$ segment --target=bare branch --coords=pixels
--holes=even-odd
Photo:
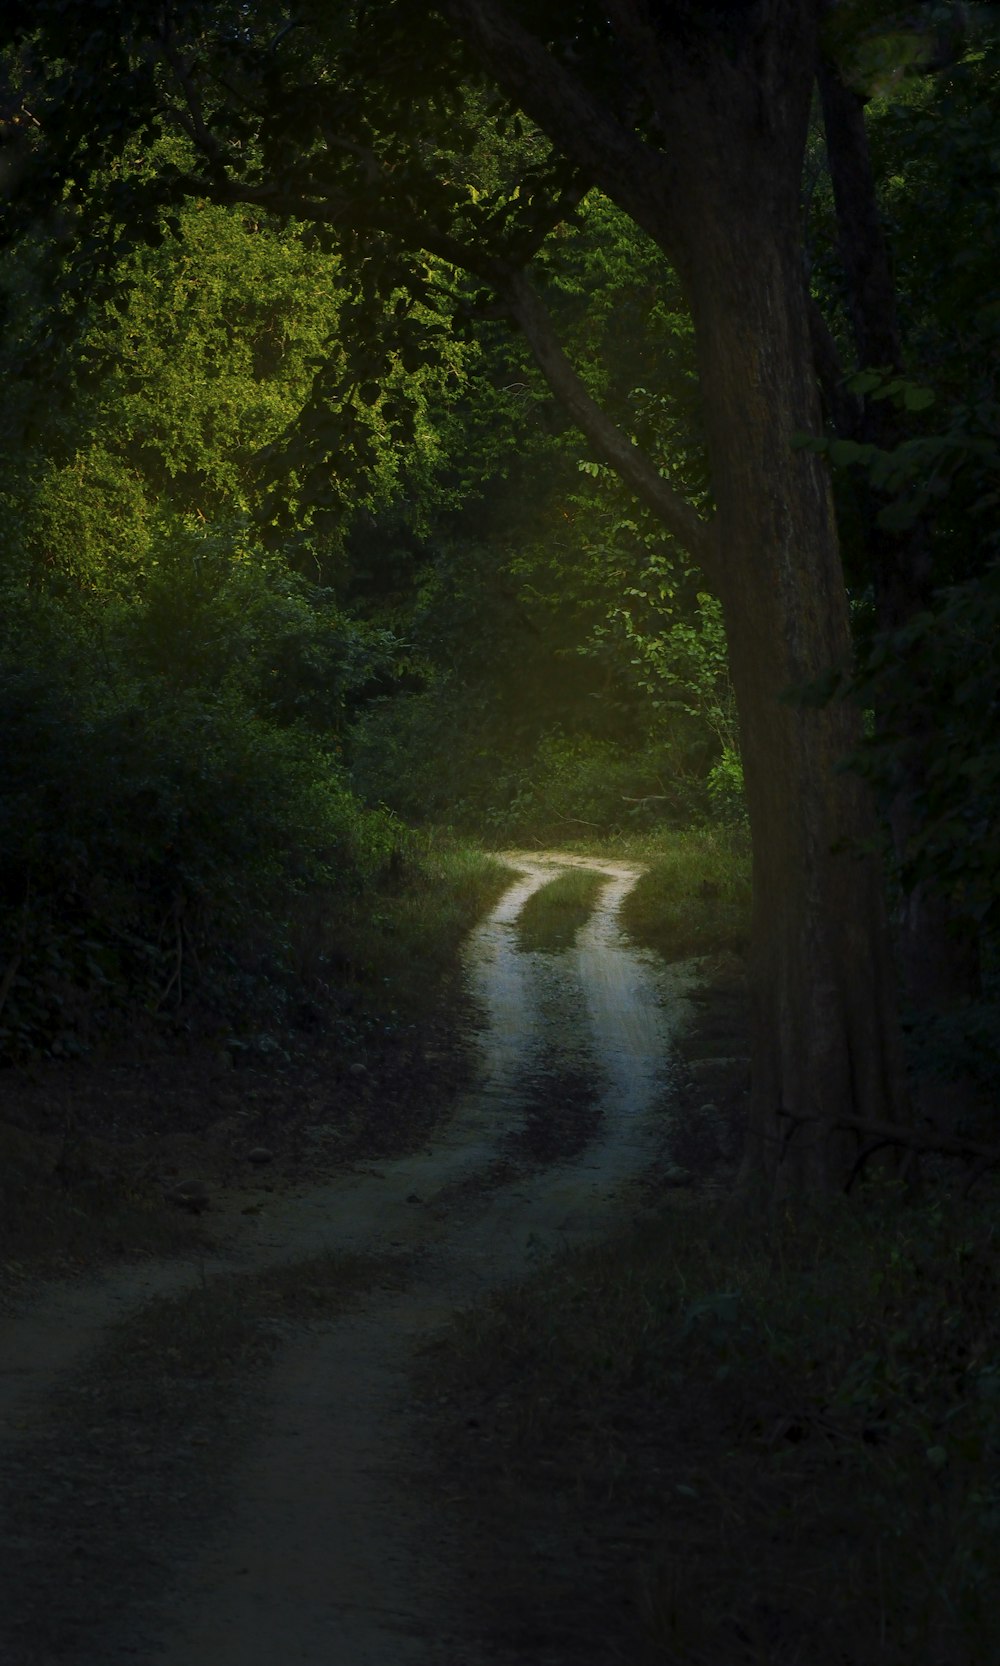
[[[952,1156],[975,1162],[974,1179],[991,1167],[1000,1165],[1000,1148],[959,1136],[951,1136],[932,1131],[924,1132],[899,1125],[847,1116],[842,1116],[831,1122],[809,1115],[800,1115],[781,1108],[777,1114],[789,1122],[788,1134],[784,1142],[786,1147],[798,1125],[821,1125],[832,1129],[850,1131],[869,1138],[860,1151],[844,1187],[848,1192],[864,1165],[877,1151],[895,1146],[913,1152]]]
[[[717,566],[717,547],[711,524],[702,519],[692,505],[663,478],[650,458],[618,427],[589,394],[583,382],[563,350],[545,306],[523,271],[493,276],[543,375],[597,453],[624,481],[713,579]]]
[[[862,400],[848,391],[845,385],[846,378],[832,334],[816,301],[809,298],[809,323],[814,362],[823,397],[832,423],[840,438],[859,438],[861,433],[864,412]]]

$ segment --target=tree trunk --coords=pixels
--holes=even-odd
[[[826,462],[792,446],[795,432],[818,432],[820,417],[811,354],[797,202],[801,149],[796,150],[794,111],[770,105],[762,120],[758,89],[748,83],[743,107],[735,106],[730,83],[724,107],[704,93],[687,115],[693,129],[707,118],[712,127],[698,135],[703,156],[722,160],[702,170],[695,212],[679,227],[698,344],[706,431],[717,511],[718,576],[738,705],[754,857],[751,985],[754,1016],[752,1107],[743,1177],[763,1176],[771,1194],[835,1188],[845,1182],[854,1158],[854,1137],[832,1126],[840,1116],[898,1123],[907,1121],[895,986],[882,875],[876,859],[856,852],[875,832],[874,810],[864,784],[838,767],[859,738],[856,714],[844,704],[807,705],[787,695],[851,659],[848,608]],[[801,143],[808,100],[799,88]]]

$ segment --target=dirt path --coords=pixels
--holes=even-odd
[[[146,1527],[158,1591],[129,1580],[89,1604],[87,1624],[51,1629],[40,1644],[26,1624],[7,1643],[0,1616],[0,1658],[28,1666],[111,1666],[136,1658],[169,1666],[475,1666],[502,1658],[467,1623],[448,1499],[435,1494],[409,1378],[414,1352],[455,1309],[527,1271],[541,1254],[600,1236],[640,1207],[633,1185],[670,1140],[662,1109],[671,1035],[683,1019],[692,974],[633,949],[619,933],[616,909],[641,870],[628,864],[514,853],[508,859],[518,878],[467,945],[467,974],[484,1015],[476,1086],[461,1099],[447,1128],[428,1150],[275,1202],[258,1222],[238,1221],[227,1249],[195,1267],[166,1265],[51,1291],[42,1306],[0,1337],[0,1428],[9,1448],[36,1435],[48,1394],[71,1382],[113,1320],[188,1285],[300,1263],[331,1252],[390,1253],[407,1258],[406,1280],[373,1291],[349,1314],[294,1328],[284,1340],[266,1382],[266,1405],[229,1478],[229,1508],[201,1511],[193,1498],[183,1534],[161,1544],[153,1499]],[[569,952],[527,953],[517,946],[516,921],[527,898],[570,863],[596,868],[608,877],[593,914]],[[583,1149],[541,1167],[512,1160],[520,1124],[586,1079],[597,1107],[595,1130]],[[18,1566],[30,1579],[30,1558],[20,1543]]]

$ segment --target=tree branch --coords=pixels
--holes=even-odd
[[[653,462],[594,401],[563,349],[544,304],[523,269],[554,225],[575,207],[585,193],[585,180],[580,174],[559,195],[519,247],[517,266],[504,259],[503,252],[468,244],[452,234],[407,213],[405,204],[393,199],[390,182],[384,180],[382,193],[311,196],[286,187],[247,184],[230,179],[209,184],[210,193],[228,202],[249,202],[311,221],[357,230],[379,231],[427,251],[488,285],[498,294],[506,314],[518,325],[543,376],[600,459],[607,463],[703,569],[710,582],[716,582],[717,548],[711,526],[661,474]]]
[[[826,1127],[869,1136],[871,1141],[858,1155],[844,1188],[848,1191],[866,1161],[879,1150],[895,1145],[910,1151],[952,1156],[976,1161],[976,1177],[990,1167],[1000,1165],[1000,1148],[974,1140],[932,1132],[926,1133],[899,1125],[847,1116],[842,1116],[831,1122],[809,1115],[800,1115],[781,1108],[778,1112],[779,1117],[787,1119],[790,1124],[785,1144],[790,1140],[797,1126],[808,1124],[821,1124]]]
[[[518,325],[543,376],[592,447],[700,565],[711,583],[717,579],[717,547],[712,528],[683,496],[663,478],[650,458],[624,433],[591,396],[562,347],[545,306],[524,271],[508,266],[487,250],[470,246],[426,223],[403,224],[398,205],[385,201],[373,204],[371,197],[311,198],[268,186],[247,186],[231,180],[214,191],[228,201],[247,201],[293,214],[300,218],[350,228],[384,231],[414,243],[495,289],[508,316]],[[563,207],[575,206],[577,188],[572,186],[560,201]]]
[[[809,297],[809,324],[814,363],[823,396],[831,422],[841,438],[860,438],[864,413],[863,403],[860,398],[850,393],[845,385],[845,375],[833,336],[817,302]]]
[[[548,384],[557,395],[598,456],[611,467],[702,567],[710,580],[716,579],[717,547],[712,527],[662,476],[647,455],[631,441],[593,399],[563,349],[544,305],[524,271],[495,275],[492,281],[497,285]]]
[[[549,50],[493,0],[436,0],[438,10],[450,21],[500,87],[569,156],[662,247],[670,200],[674,194],[672,170],[667,156],[642,141],[616,118],[610,107],[593,96],[577,77]]]

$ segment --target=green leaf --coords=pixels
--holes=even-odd
[[[910,411],[919,411],[927,408],[935,402],[935,395],[932,389],[911,385],[907,385],[904,392],[904,400],[905,408]]]
[[[914,525],[921,511],[921,505],[915,500],[897,502],[880,510],[877,517],[878,525],[885,530],[895,532],[907,531]]]
[[[848,390],[861,396],[865,396],[873,392],[882,385],[883,377],[881,373],[871,370],[863,370],[849,377],[846,382]]]
[[[846,467],[853,463],[868,460],[874,448],[849,439],[837,439],[830,444],[829,453],[832,465],[837,468]]]

